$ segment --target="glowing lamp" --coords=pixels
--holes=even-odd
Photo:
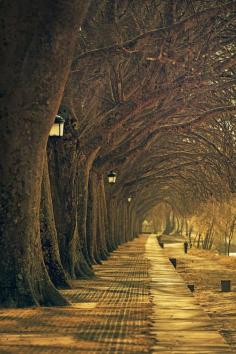
[[[49,136],[60,137],[62,137],[63,136],[64,128],[65,119],[62,117],[58,115],[56,115],[54,123],[50,131]]]
[[[112,171],[107,174],[108,179],[108,183],[111,184],[117,183],[116,182],[117,174],[114,172]]]

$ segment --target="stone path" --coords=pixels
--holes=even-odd
[[[54,353],[58,354],[77,353],[149,353],[153,342],[150,334],[149,317],[151,311],[149,278],[148,274],[149,262],[144,256],[146,239],[142,237],[134,241],[121,246],[104,264],[95,267],[97,277],[91,280],[81,280],[73,283],[74,289],[63,292],[72,303],[72,307],[66,308],[44,308],[9,310],[0,310],[0,353],[18,353],[22,354],[41,353]]]
[[[40,308],[0,310],[0,353],[18,353],[22,354],[41,353],[108,353],[184,353],[188,354],[197,353],[233,353],[222,337],[215,329],[206,313],[198,305],[182,280],[164,254],[163,250],[157,244],[155,236],[143,236],[118,248],[104,264],[95,267],[96,278],[89,280],[81,280],[73,283],[74,289],[62,291],[72,303],[72,307],[60,308]]]

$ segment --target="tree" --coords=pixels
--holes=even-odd
[[[1,34],[1,65],[2,71],[0,80],[1,94],[0,114],[3,134],[0,144],[1,157],[0,162],[0,197],[1,201],[0,212],[0,242],[1,256],[0,265],[1,269],[0,280],[1,287],[0,298],[0,306],[14,306],[67,304],[67,302],[53,285],[45,268],[41,249],[39,219],[41,185],[47,141],[50,129],[59,107],[64,88],[71,65],[78,30],[86,13],[89,3],[76,0],[68,2],[63,0],[42,2],[26,0],[22,3],[16,2],[1,1],[0,8],[0,15],[2,27]]]

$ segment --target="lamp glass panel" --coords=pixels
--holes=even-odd
[[[64,123],[61,123],[59,124],[60,128],[59,126],[60,136],[63,136],[64,132]]]
[[[48,135],[53,136],[63,136],[64,130],[64,123],[54,123],[50,131],[50,134]]]
[[[108,182],[111,183],[115,183],[116,181],[116,176],[108,176]]]

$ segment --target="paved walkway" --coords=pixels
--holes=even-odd
[[[184,353],[188,354],[197,353],[232,353],[222,337],[215,329],[206,313],[200,308],[187,288],[182,279],[176,272],[157,243],[155,236],[143,236],[118,248],[104,264],[95,267],[96,278],[89,280],[82,280],[74,282],[74,289],[63,292],[73,304],[69,308],[45,308],[0,310],[0,353],[18,353],[22,354],[41,353],[106,353]]]
[[[150,261],[151,265],[150,271],[151,279],[151,293],[153,301],[153,311],[152,318],[153,324],[152,333],[158,341],[153,347],[151,352],[155,353],[184,353],[188,354],[219,353],[234,353],[214,326],[208,315],[204,311],[198,304],[184,282],[182,277],[178,274],[163,251],[158,245],[154,236],[150,236],[146,244],[146,255]],[[173,256],[177,254],[174,249]],[[178,252],[182,252],[181,248]]]
[[[186,255],[183,251],[183,239],[176,239],[174,243],[172,240],[172,236],[167,236],[163,238],[165,243],[164,252],[167,257],[177,257],[177,271],[184,279],[186,283],[193,284],[195,285],[195,289],[194,296],[197,302],[202,305],[204,309],[212,320],[216,325],[219,332],[225,339],[232,349],[236,354],[236,257],[229,257],[221,255],[217,255],[209,251],[192,248]],[[231,292],[222,292],[220,283],[222,279],[227,279],[231,280]]]

